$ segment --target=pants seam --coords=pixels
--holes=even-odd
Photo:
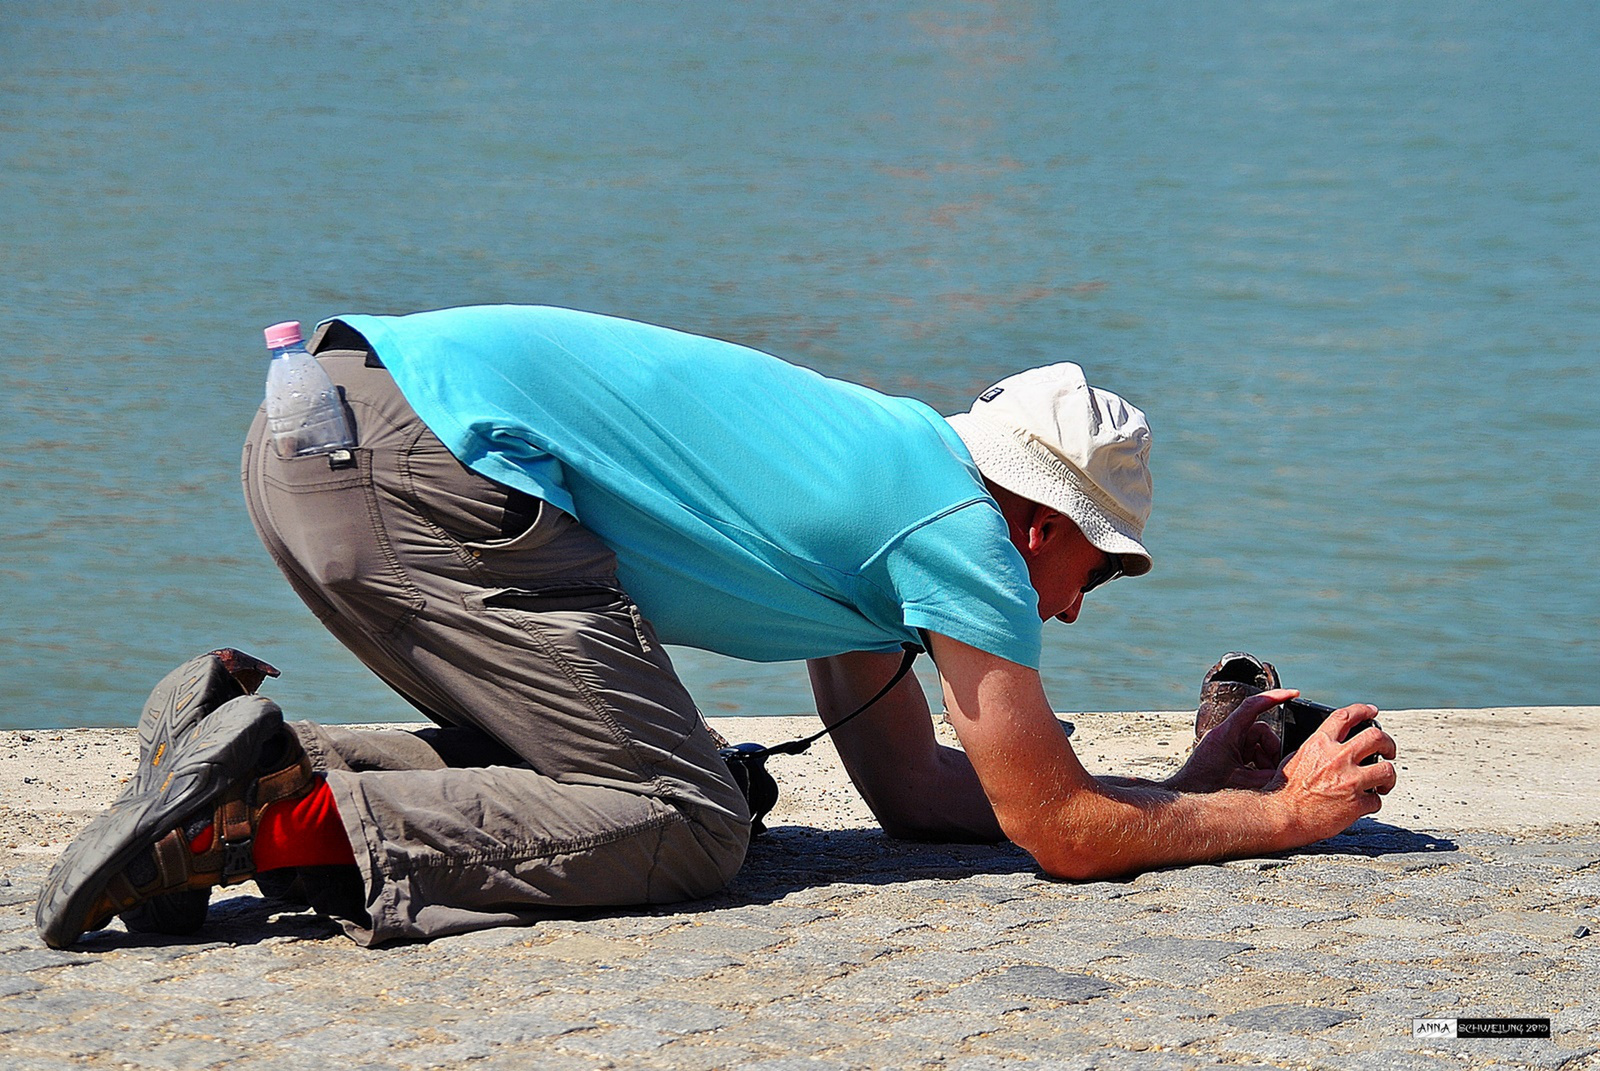
[[[404,857],[407,861],[407,869],[413,871],[419,868],[436,869],[455,869],[477,865],[501,866],[510,863],[523,863],[538,859],[593,850],[652,831],[656,832],[658,845],[653,857],[659,856],[662,835],[667,827],[678,821],[688,821],[675,809],[642,823],[593,835],[562,840],[532,842],[493,852],[479,851],[445,853],[430,849]]]
[[[614,738],[630,757],[635,770],[644,784],[648,785],[658,797],[666,794],[666,785],[650,764],[644,762],[631,735],[624,731],[606,704],[602,702],[569,659],[547,633],[545,627],[539,624],[532,614],[520,614],[509,617],[512,623],[533,638],[548,658],[557,666],[592,713],[604,722]]]

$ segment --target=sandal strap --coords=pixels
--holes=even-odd
[[[301,798],[315,788],[315,774],[308,756],[289,732],[293,756],[286,764],[258,778],[242,778],[231,785],[214,806],[211,823],[212,841],[204,852],[193,852],[189,833],[182,827],[171,830],[149,849],[154,875],[144,883],[136,886],[125,871],[111,878],[93,914],[107,918],[163,894],[239,883],[254,876],[253,839],[264,810],[274,803]]]
[[[194,857],[196,869],[210,880],[208,884],[231,885],[248,879],[254,875],[253,838],[263,813],[271,804],[302,798],[314,787],[314,772],[309,758],[295,740],[293,749],[295,756],[289,763],[254,780],[239,782],[229,788],[217,805],[213,820],[214,839],[210,848]]]

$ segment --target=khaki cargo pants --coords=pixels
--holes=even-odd
[[[248,508],[261,539],[295,590],[324,625],[369,668],[440,727],[423,731],[359,730],[301,722],[293,726],[335,794],[364,885],[364,909],[341,912],[347,933],[364,945],[532,921],[545,909],[669,902],[705,896],[723,887],[740,868],[749,840],[749,814],[706,726],[646,620],[617,581],[613,553],[569,514],[466,470],[421,422],[360,336],[335,324],[336,338],[319,335],[312,347],[344,394],[359,435],[351,467],[332,467],[328,457],[278,458],[259,412],[243,451],[242,474]],[[301,881],[325,880],[308,869]]]

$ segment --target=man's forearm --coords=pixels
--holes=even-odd
[[[1029,832],[1025,845],[1049,874],[1084,881],[1117,877],[1157,867],[1210,861],[1286,849],[1298,843],[1288,812],[1273,794],[1247,790],[1224,790],[1203,794],[1181,793],[1149,783],[1129,785],[1110,784],[1103,778],[1094,790],[1076,793],[1060,804],[1050,822]]]
[[[991,843],[1006,840],[1004,834],[967,756],[958,749],[940,746],[937,755],[940,776],[936,791],[925,797],[923,816],[926,822],[923,833],[903,834],[921,839],[967,842]]]
[[[904,839],[991,842],[1005,839],[984,791],[965,753],[936,743],[928,705],[919,683],[909,676],[865,714],[840,726],[832,738],[850,778],[887,833]],[[808,666],[820,716],[830,725],[840,721],[874,694],[893,671],[899,656],[876,653],[855,653],[812,661]]]

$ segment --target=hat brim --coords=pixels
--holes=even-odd
[[[1090,481],[1064,460],[1005,425],[970,413],[961,413],[946,418],[966,446],[981,474],[996,484],[1031,501],[1047,505],[1069,517],[1095,547],[1120,557],[1125,575],[1136,576],[1149,572],[1154,561],[1140,539],[1141,531],[1097,501]]]

